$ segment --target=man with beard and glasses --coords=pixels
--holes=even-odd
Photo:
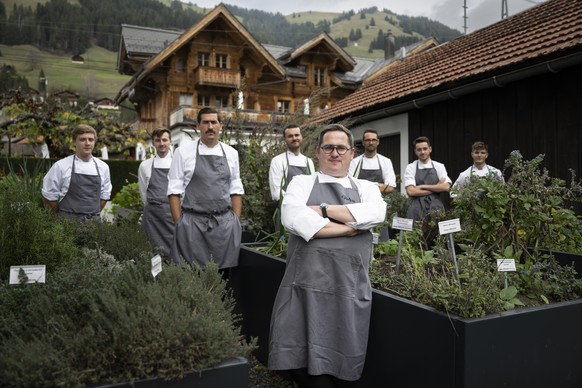
[[[205,107],[198,112],[197,123],[200,139],[181,146],[175,151],[168,177],[168,196],[173,219],[176,224],[170,254],[172,260],[180,264],[187,263],[204,267],[211,259],[222,269],[237,266],[242,232],[240,221],[244,191],[240,175],[238,152],[232,147],[218,140],[222,126],[219,113],[216,109]]]
[[[350,175],[360,179],[365,179],[377,183],[379,189],[383,194],[392,192],[396,187],[396,178],[391,160],[376,152],[380,143],[377,131],[372,129],[366,129],[363,134],[362,140],[364,148],[364,154],[354,158],[350,164]]]

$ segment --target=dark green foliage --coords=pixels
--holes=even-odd
[[[122,262],[132,260],[146,260],[154,256],[155,252],[143,230],[142,225],[128,220],[127,222],[121,222],[113,224],[109,223],[98,224],[94,223],[83,223],[76,225],[75,234],[75,241],[78,246],[96,250],[114,255],[115,259]]]
[[[78,253],[72,234],[71,228],[67,225],[55,222],[53,217],[42,207],[40,194],[41,176],[36,169],[30,173],[25,169],[18,173],[14,170],[6,176],[0,177],[0,278],[7,279],[10,265],[45,264],[48,270],[52,270],[58,266],[72,261]]]
[[[540,167],[543,157],[539,156],[530,161],[524,160],[519,152],[514,151],[506,162],[506,169],[512,172],[506,184],[494,176],[474,179],[462,186],[453,202],[456,208],[444,213],[434,213],[431,220],[423,227],[406,233],[401,258],[400,275],[395,275],[394,261],[376,246],[375,254],[377,258],[372,264],[371,277],[374,286],[463,317],[478,317],[524,305],[531,305],[576,299],[582,297],[582,281],[572,266],[561,266],[550,254],[540,254],[541,249],[562,250],[579,253],[582,242],[582,224],[572,211],[566,207],[570,202],[581,200],[582,188],[573,175],[571,184],[566,188],[565,182],[549,177],[548,172]],[[438,235],[437,221],[460,218],[462,230],[453,237],[459,246],[456,253],[459,269],[459,283],[454,269],[452,254],[445,237]],[[516,272],[498,273],[496,259],[515,259]]]
[[[225,284],[215,265],[211,264],[203,271],[169,265],[153,280],[148,263],[105,266],[90,258],[85,260],[79,260],[48,275],[46,284],[12,286],[0,285],[0,298],[3,302],[0,306],[0,381],[9,381],[13,387],[48,386],[83,386],[88,383],[129,381],[156,375],[169,379],[178,378],[188,371],[204,369],[233,356],[248,355],[254,346],[246,343],[235,325],[237,320],[233,313],[234,302],[225,289]]]
[[[28,82],[24,76],[19,76],[14,67],[10,65],[2,65],[0,68],[0,93],[6,92],[12,89],[20,89],[24,91],[28,91],[29,87]]]

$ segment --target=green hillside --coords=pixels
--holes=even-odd
[[[48,81],[48,91],[52,92],[67,89],[73,90],[89,98],[114,97],[123,85],[128,81],[130,77],[119,75],[116,68],[117,53],[111,52],[97,46],[91,48],[82,56],[85,60],[84,64],[72,63],[70,55],[58,55],[41,51],[31,45],[9,46],[0,45],[0,50],[2,54],[0,58],[0,64],[8,64],[14,66],[19,74],[26,77],[30,87],[37,89],[39,82],[39,73],[42,68]]]
[[[401,36],[406,35],[398,26],[393,25],[386,21],[386,17],[393,20],[398,21],[398,17],[393,14],[379,11],[374,13],[367,13],[363,20],[358,12],[348,20],[343,20],[337,23],[333,24],[333,19],[341,15],[340,13],[329,13],[309,11],[308,12],[296,13],[286,16],[288,22],[297,24],[309,22],[316,24],[321,20],[327,20],[331,25],[331,29],[330,36],[335,39],[349,36],[351,29],[355,30],[359,28],[362,32],[362,38],[356,42],[349,42],[349,45],[343,49],[354,57],[369,58],[377,58],[385,56],[383,50],[375,50],[371,53],[368,52],[370,44],[377,36],[380,29],[385,35],[389,29],[396,36]],[[375,26],[370,26],[373,17]],[[416,36],[421,37],[419,34],[413,34]]]

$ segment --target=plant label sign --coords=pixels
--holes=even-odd
[[[21,277],[26,277],[26,284],[35,283],[45,283],[46,273],[46,265],[23,265],[21,266],[11,266],[10,271],[9,284],[21,284]]]
[[[378,244],[379,240],[379,234],[374,232],[372,234],[373,240],[373,244]]]
[[[402,218],[398,217],[393,217],[392,224],[392,228],[395,229],[407,231],[412,231],[413,229],[413,223],[414,223],[413,219]]]
[[[461,231],[460,223],[460,219],[456,218],[458,219],[446,220],[448,221],[442,221],[438,223],[439,228],[439,232],[441,235],[448,234]]]
[[[155,255],[151,260],[151,272],[154,278],[162,271],[162,259],[159,255]]]
[[[497,266],[498,272],[515,272],[516,270],[515,260],[513,259],[504,258],[502,259],[497,259]]]

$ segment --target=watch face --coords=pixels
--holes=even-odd
[[[320,206],[320,207],[325,208],[329,207],[328,206],[328,204],[326,203],[322,203]]]

